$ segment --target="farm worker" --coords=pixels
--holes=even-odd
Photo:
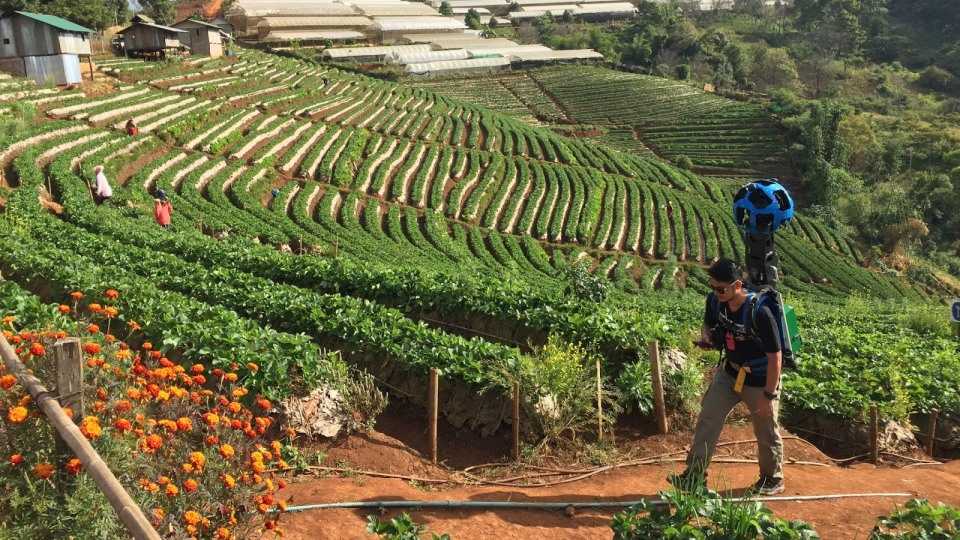
[[[154,199],[154,216],[156,221],[161,227],[165,228],[169,227],[171,220],[171,214],[173,210],[172,205],[168,199],[165,192],[161,189],[158,189],[157,194],[157,198]]]
[[[125,128],[128,135],[133,136],[138,135],[139,131],[138,127],[135,122],[133,118],[130,118],[127,122]]]
[[[707,469],[725,421],[731,410],[742,401],[749,409],[757,442],[760,477],[754,486],[755,492],[766,496],[784,491],[782,438],[779,433],[778,418],[781,365],[781,346],[775,318],[769,308],[764,306],[753,312],[752,297],[744,287],[742,271],[736,263],[728,259],[719,259],[709,269],[709,285],[713,292],[707,297],[702,339],[697,345],[703,348],[717,348],[725,351],[721,366],[716,372],[702,402],[702,408],[696,424],[693,442],[690,448],[683,473],[669,476],[668,480],[677,487],[688,488],[705,482]]]
[[[94,166],[95,182],[94,198],[97,205],[101,204],[108,199],[112,197],[112,189],[103,171],[103,166],[101,165]]]

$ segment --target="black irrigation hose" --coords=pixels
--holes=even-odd
[[[300,512],[310,510],[337,509],[356,509],[369,508],[376,509],[399,508],[428,508],[451,509],[466,508],[491,509],[561,510],[583,508],[623,508],[645,502],[649,505],[660,506],[667,505],[671,503],[658,498],[629,501],[610,501],[588,502],[577,501],[565,502],[532,502],[437,500],[432,501],[412,500],[361,501],[311,504],[288,506],[284,512]],[[777,502],[827,500],[850,498],[913,497],[912,493],[855,493],[847,494],[750,497],[742,497],[726,498],[732,502]]]

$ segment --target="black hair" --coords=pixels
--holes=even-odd
[[[737,263],[729,259],[721,258],[712,264],[707,271],[710,277],[719,282],[724,283],[730,283],[742,279],[742,271]]]

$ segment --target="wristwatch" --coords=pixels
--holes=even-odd
[[[764,389],[763,394],[767,399],[771,401],[777,399],[778,399],[779,395],[778,393],[773,393],[769,392]]]

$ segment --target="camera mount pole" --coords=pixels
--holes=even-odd
[[[776,251],[773,233],[753,233],[744,230],[744,241],[746,249],[746,267],[748,274],[748,284],[757,287],[769,287],[775,290],[779,279],[779,261]]]

